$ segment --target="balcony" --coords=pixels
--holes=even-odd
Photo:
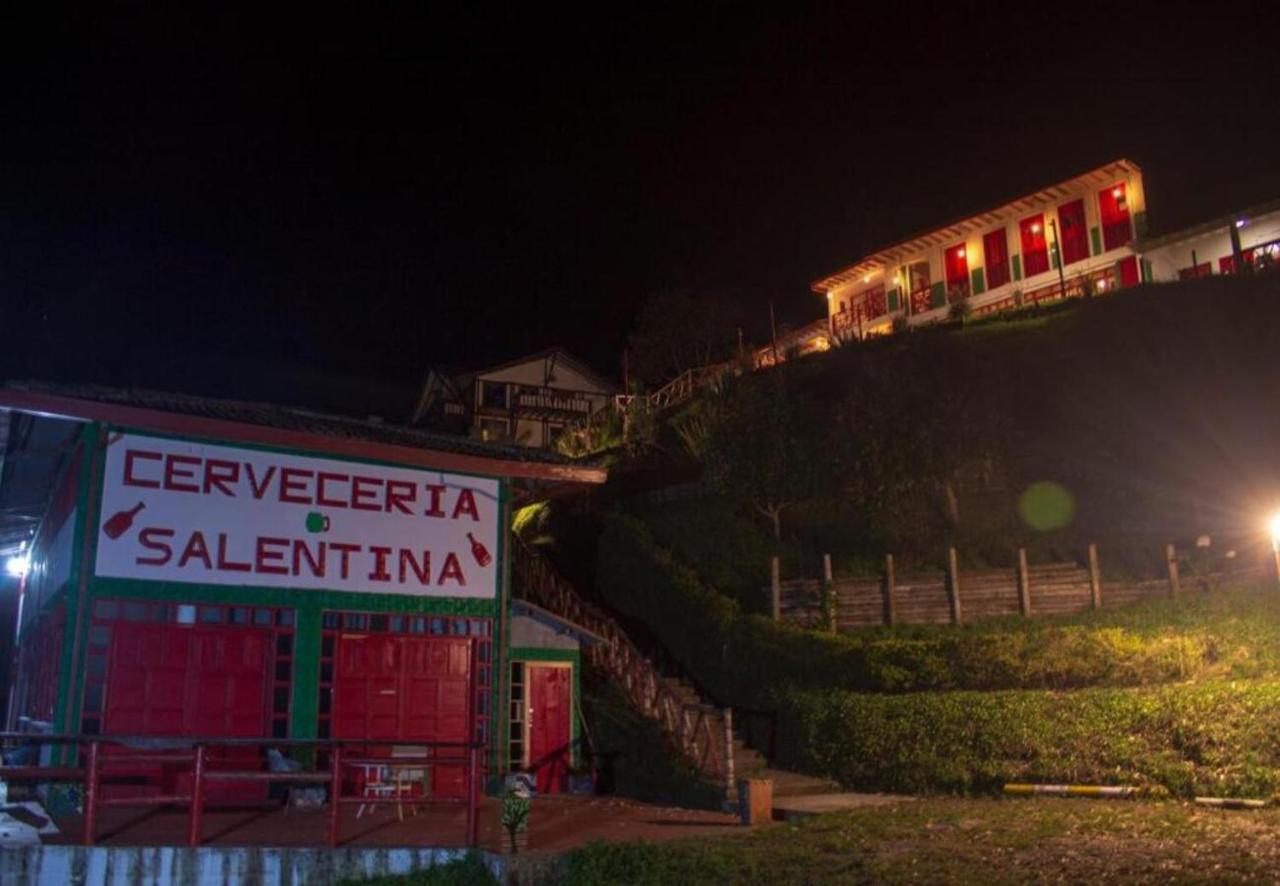
[[[567,421],[589,417],[593,410],[592,395],[587,392],[549,387],[505,383],[482,382],[478,410],[481,415]]]

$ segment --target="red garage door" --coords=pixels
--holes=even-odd
[[[321,689],[332,697],[321,699],[322,718],[328,708],[329,734],[338,739],[382,742],[382,749],[419,742],[467,742],[475,721],[478,733],[483,733],[482,718],[487,722],[488,620],[408,618],[344,613],[343,623],[382,630],[338,630],[326,637],[325,652],[332,652],[332,685]],[[465,797],[465,769],[457,766],[432,767],[430,782],[433,797]],[[457,757],[463,749],[444,749],[436,753]],[[434,622],[441,634],[427,633]],[[476,636],[464,635],[474,627]]]
[[[91,631],[84,715],[84,730],[120,736],[260,737],[285,734],[293,632],[276,611],[241,608],[125,601],[98,601]],[[114,793],[188,792],[190,764],[167,766],[112,767],[112,772],[126,772],[133,784],[127,788],[117,785]],[[220,748],[210,748],[210,768],[259,768],[262,752],[260,747]],[[210,785],[210,800],[260,800],[264,789],[253,785]],[[127,755],[128,751],[112,745],[111,753]],[[273,709],[282,708],[285,713],[274,717]]]

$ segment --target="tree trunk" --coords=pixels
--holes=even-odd
[[[948,517],[953,526],[958,526],[960,521],[958,498],[952,483],[949,479],[943,485],[943,490],[946,501],[946,508]]]

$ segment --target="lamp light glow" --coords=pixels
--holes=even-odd
[[[1235,227],[1238,229],[1245,227],[1247,223],[1247,219],[1239,219],[1235,221]]]
[[[1030,230],[1034,233],[1039,233],[1041,229],[1040,223],[1033,223]]]
[[[1269,519],[1268,528],[1273,539],[1280,539],[1280,512],[1278,512]]]
[[[958,258],[966,258],[966,252],[963,247],[958,250],[956,254]]]
[[[1122,196],[1123,190],[1121,186],[1115,186],[1112,191],[1112,197],[1118,198]]]
[[[863,279],[864,284],[865,283],[870,283],[872,276],[871,274],[867,274]]]
[[[24,555],[16,555],[8,558],[6,565],[6,571],[8,575],[16,578],[20,578],[26,575],[30,567],[30,561],[28,556]]]

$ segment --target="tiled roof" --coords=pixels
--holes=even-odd
[[[121,389],[94,385],[52,384],[37,381],[9,382],[8,388],[35,393],[207,418],[319,435],[510,461],[559,465],[580,463],[556,452],[513,445],[500,444],[391,424],[376,420],[363,420],[268,403],[218,399],[140,389]]]

